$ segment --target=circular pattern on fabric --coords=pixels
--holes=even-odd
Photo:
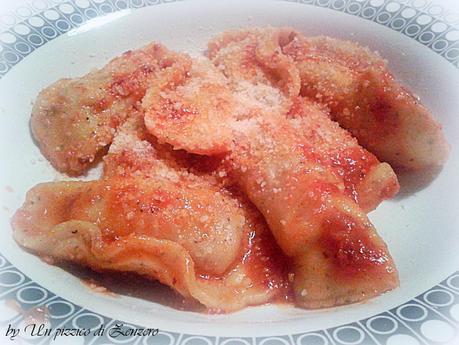
[[[446,284],[451,288],[457,290],[459,290],[459,274],[454,274],[446,280]]]
[[[101,12],[105,14],[113,12],[114,10],[111,6],[107,4],[102,4],[104,5],[101,5],[99,9],[100,9]]]
[[[11,270],[7,270],[0,272],[0,286],[3,287],[12,287],[17,286],[24,282],[25,280],[25,276],[21,273],[17,271]],[[5,54],[7,54],[11,52],[6,52],[2,55],[4,55],[5,60],[9,61],[5,56]]]
[[[298,338],[296,342],[297,345],[328,345],[329,343],[328,339],[324,336],[322,334],[316,333],[312,333],[308,334],[305,334],[299,337]]]
[[[418,39],[419,39],[420,42],[425,44],[431,42],[435,37],[435,35],[431,32],[425,32],[421,34]]]
[[[57,20],[59,17],[59,13],[54,10],[47,10],[49,11],[45,11],[44,14],[45,18],[47,18],[49,20]]]
[[[70,17],[70,21],[74,24],[78,26],[80,24],[84,22],[83,17],[79,14],[72,14]]]
[[[156,5],[160,3],[162,1],[160,0],[147,0],[147,4],[150,5]]]
[[[431,305],[438,307],[442,307],[451,305],[454,301],[454,297],[452,293],[448,291],[444,290],[437,289],[433,289],[424,294],[424,300],[430,304]]]
[[[65,345],[84,345],[85,343],[85,338],[81,336],[77,337],[66,337],[65,341]]]
[[[143,341],[142,342],[143,345],[159,345],[157,344],[166,345],[173,345],[175,342],[175,338],[172,334],[163,332],[159,332],[155,337],[144,337]],[[245,345],[249,345],[251,344],[243,344]],[[224,345],[223,343],[219,345]],[[230,345],[234,345],[232,344],[227,344]]]
[[[56,319],[61,319],[66,318],[73,314],[75,311],[75,306],[69,302],[63,300],[59,300],[57,301],[52,301],[47,304],[46,303],[50,317]]]
[[[94,9],[90,8],[89,8],[84,11],[85,16],[89,19],[92,19],[98,16],[98,14]]]
[[[31,8],[25,7],[20,7],[15,10],[16,14],[21,17],[29,17],[32,13],[30,9]]]
[[[406,321],[416,322],[425,320],[428,314],[427,310],[423,305],[409,303],[397,308],[396,312],[399,317]]]
[[[48,295],[47,291],[43,288],[36,286],[28,286],[23,288],[22,288],[17,292],[16,297],[19,302],[26,304],[38,304],[44,301],[48,296]]]
[[[333,2],[332,7],[332,8],[336,10],[340,10],[344,9],[345,5],[346,7],[345,1],[341,0],[337,0]]]
[[[395,2],[391,2],[386,5],[386,10],[391,13],[396,12],[400,10],[401,6],[400,4]]]
[[[442,51],[447,48],[449,44],[448,41],[447,41],[443,39],[438,39],[440,40],[436,40],[432,45],[432,49],[439,52]]]
[[[8,32],[1,34],[0,39],[0,41],[7,44],[11,44],[15,42],[16,42],[16,36]]]
[[[75,3],[77,7],[78,5],[78,7],[83,9],[88,8],[90,4],[88,0],[76,0]]]
[[[34,0],[32,3],[33,7],[34,7],[39,10],[42,10],[47,8],[47,5],[45,1],[41,0]]]
[[[14,31],[18,34],[22,35],[26,35],[30,33],[31,32],[30,28],[23,24],[19,24],[14,27]]]
[[[405,20],[402,18],[397,18],[396,20],[392,21],[390,25],[393,29],[398,30],[402,29],[406,24],[406,20]]]
[[[377,19],[376,19],[378,23],[381,23],[384,24],[391,20],[391,15],[387,12],[381,12],[377,17]]]
[[[2,55],[3,59],[12,64],[13,64],[17,63],[20,59],[20,56],[17,54],[10,51],[4,51]],[[1,284],[0,282],[0,286],[4,286]],[[13,272],[16,273],[18,272]],[[0,280],[1,282],[1,277]]]
[[[54,38],[58,36],[58,32],[52,27],[47,25],[48,26],[45,26],[40,30],[43,36],[49,39],[50,39]]]
[[[419,341],[414,337],[410,335],[402,334],[398,334],[392,336],[387,339],[386,345],[402,345],[400,344],[407,345],[420,345]]]
[[[365,337],[364,332],[360,329],[354,326],[343,326],[338,328],[333,331],[333,337],[335,340],[340,342],[346,345],[354,345],[361,344],[363,341]]]
[[[432,341],[439,342],[447,342],[451,340],[454,336],[455,332],[452,326],[445,321],[437,320],[427,320],[422,324],[420,329],[422,334],[428,339]]]
[[[60,5],[59,8],[60,11],[65,14],[70,14],[74,12],[75,10],[75,8],[70,4],[67,3]]]
[[[359,3],[353,2],[355,3],[350,3],[347,7],[347,12],[351,14],[356,15],[361,11],[362,7]]]
[[[438,16],[443,13],[443,8],[441,6],[435,5],[433,5],[428,9],[428,13],[433,15]]]
[[[133,7],[137,7],[138,8],[144,6],[144,4],[142,0],[131,0],[131,2],[133,6]]]
[[[126,9],[128,7],[128,3],[127,5],[126,1],[123,0],[119,0],[115,2],[115,4],[116,8],[121,9]]]
[[[70,25],[67,21],[63,20],[57,20],[55,24],[59,30],[64,31],[64,32],[70,30],[71,26]]]
[[[405,35],[412,37],[441,55],[452,63],[457,64],[457,49],[448,50],[449,46],[445,44],[445,39],[449,41],[459,40],[457,30],[450,30],[447,24],[447,19],[452,22],[459,21],[459,17],[455,16],[448,12],[443,11],[441,6],[428,6],[421,4],[404,6],[400,5],[410,0],[399,0],[395,1],[385,0],[302,0],[301,3],[309,3],[316,6],[330,8],[334,10],[345,12],[365,18],[399,31],[403,31]],[[104,14],[130,7],[136,8],[158,4],[160,0],[115,0],[111,1],[105,0],[93,1],[97,8],[93,8],[89,0],[50,0],[57,4],[54,8],[48,5],[43,1],[39,0],[32,6],[37,10],[42,10],[41,14],[32,16],[32,12],[27,12],[28,8],[20,10],[22,14],[29,13],[28,23],[35,28],[46,28],[41,36],[47,39],[42,41],[36,37],[25,37],[35,48],[56,37],[61,33],[66,32],[88,20]],[[25,56],[29,54],[34,48],[19,45],[17,51]],[[12,17],[3,21],[11,24],[16,23],[16,19]],[[46,19],[52,21],[52,26],[46,23],[38,15],[43,15]],[[11,55],[9,62],[15,64],[21,60],[21,55],[16,63]],[[63,20],[59,12],[69,16],[67,20]],[[447,32],[444,39],[439,37],[443,32]],[[436,20],[431,27],[426,28],[435,18]],[[23,37],[28,35],[22,32]],[[365,8],[361,7],[365,2]],[[414,22],[410,20],[414,17]],[[408,19],[412,23],[407,23]],[[438,20],[440,18],[445,21]]]
[[[406,9],[404,9],[401,13],[402,16],[406,19],[410,19],[416,15],[416,11],[414,9],[408,8]]]
[[[425,25],[429,24],[432,20],[432,17],[431,17],[427,15],[420,15],[416,20],[417,23],[421,25]]]
[[[412,6],[416,7],[417,8],[422,8],[426,6],[427,2],[424,0],[415,0],[412,2]]]
[[[14,45],[14,49],[24,55],[26,55],[30,53],[33,49],[30,46],[23,42],[19,42]]]
[[[13,65],[17,63],[20,59],[20,57],[17,53],[10,51],[5,51],[1,53],[1,58],[7,62]],[[9,287],[9,286],[13,286],[16,284],[10,285],[3,285],[3,281],[2,283],[3,278],[6,280],[5,284],[9,284],[9,281],[14,278],[15,275],[19,276],[20,274],[14,271],[9,272],[11,273],[5,273],[5,272],[1,273],[0,274],[4,274],[4,277],[0,276],[0,286]],[[23,275],[21,283],[25,278]]]
[[[366,325],[368,329],[377,334],[385,335],[394,333],[398,328],[398,322],[393,318],[386,316],[380,315],[382,316],[377,316],[372,318],[367,321]]]
[[[370,19],[376,14],[376,10],[373,8],[365,8],[362,12],[362,17],[366,19]]]
[[[406,34],[410,36],[414,36],[418,34],[421,30],[421,27],[419,25],[415,24],[410,24],[405,30]]]
[[[439,22],[436,22],[438,23],[434,23],[431,27],[431,30],[435,33],[441,33],[447,30],[447,25],[443,23]]]
[[[43,44],[44,42],[43,38],[40,35],[36,34],[32,34],[27,37],[29,38],[27,38],[30,43],[36,46],[39,46]]]
[[[445,55],[448,59],[453,60],[459,57],[459,48],[455,48],[448,50],[445,54]]]
[[[212,345],[212,343],[210,339],[205,337],[199,336],[191,336],[182,341],[181,345]]]
[[[104,320],[100,315],[93,313],[83,313],[78,315],[73,319],[72,323],[75,328],[79,328],[83,329],[84,328],[89,329],[92,331],[96,329],[101,326],[104,322]]]
[[[378,7],[384,4],[384,0],[370,0],[370,4],[375,7]]]
[[[288,340],[278,337],[270,337],[262,340],[257,344],[259,345],[291,345]]]
[[[29,24],[37,28],[42,27],[45,23],[43,19],[39,17],[35,16],[28,19]]]

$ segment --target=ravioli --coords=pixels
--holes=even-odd
[[[246,82],[250,83],[246,88],[255,89],[264,84],[279,89],[284,97],[282,101],[286,108],[281,111],[291,118],[303,117],[305,119],[298,122],[298,130],[303,133],[304,142],[313,143],[313,151],[319,151],[321,163],[326,165],[343,180],[346,192],[351,197],[367,212],[376,208],[379,203],[394,196],[399,190],[397,178],[390,165],[386,163],[381,163],[373,154],[361,147],[353,137],[346,131],[340,128],[338,124],[330,120],[331,115],[328,108],[322,105],[316,100],[308,100],[300,95],[301,82],[300,75],[293,58],[283,53],[283,49],[299,34],[288,28],[270,28],[243,30],[225,33],[212,39],[208,45],[207,54],[217,68],[223,72],[232,83],[236,85]],[[266,66],[277,66],[283,66],[284,73],[278,72],[274,69]],[[242,69],[236,69],[237,65],[243,65]],[[241,100],[241,104],[247,103]]]
[[[143,131],[132,118],[122,128],[115,138],[111,151],[105,158],[105,170],[103,179],[89,182],[56,182],[40,184],[29,191],[24,206],[17,211],[13,220],[14,235],[18,243],[40,255],[81,264],[98,271],[108,270],[138,273],[172,287],[184,297],[196,299],[213,312],[227,312],[237,310],[248,305],[265,303],[277,296],[288,293],[286,259],[282,256],[270,234],[263,219],[253,207],[241,197],[235,197],[215,183],[182,170],[172,168],[159,158],[155,149],[148,141],[141,141],[137,134]]]
[[[349,131],[358,139],[360,144],[372,152],[381,160],[389,163],[398,170],[424,170],[441,166],[447,159],[449,147],[440,125],[433,117],[428,109],[407,89],[400,84],[389,71],[386,62],[377,54],[352,42],[325,37],[308,37],[298,34],[290,43],[282,48],[283,53],[294,59],[301,78],[301,94],[325,104],[330,108],[332,118]]]
[[[92,72],[80,78],[71,79],[67,78],[57,81],[45,89],[38,95],[32,111],[31,124],[32,133],[42,152],[55,168],[61,172],[76,176],[83,174],[99,160],[105,154],[118,126],[123,123],[130,114],[136,111],[148,85],[149,76],[161,69],[173,63],[178,54],[169,51],[161,44],[152,43],[140,49],[127,52],[111,61],[104,68]]]

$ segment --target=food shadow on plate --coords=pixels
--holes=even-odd
[[[441,172],[444,166],[436,166],[431,168],[418,171],[397,171],[397,177],[400,185],[400,189],[399,193],[395,196],[394,200],[401,200],[406,198],[428,187],[437,177]]]
[[[90,269],[70,263],[60,263],[56,265],[76,277],[80,279],[83,285],[92,292],[116,298],[126,296],[140,299],[172,308],[183,311],[202,312],[206,311],[205,307],[199,303],[191,299],[187,299],[182,296],[169,287],[160,283],[159,281],[151,280],[134,273],[126,272],[96,272]]]

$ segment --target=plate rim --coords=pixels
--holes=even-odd
[[[458,322],[438,310],[459,302],[459,271],[456,271],[435,286],[412,299],[394,308],[358,321],[329,328],[299,333],[274,336],[238,337],[220,337],[160,330],[159,335],[168,338],[170,344],[190,344],[198,339],[209,345],[214,344],[227,345],[231,340],[231,345],[243,345],[257,344],[262,345],[276,341],[285,345],[302,345],[304,340],[308,338],[321,339],[324,344],[362,344],[365,339],[375,344],[382,344],[383,339],[387,340],[399,328],[404,327],[410,336],[424,344],[430,342],[420,330],[420,321],[425,321],[428,315],[432,314],[457,331]],[[167,3],[177,2],[182,0],[48,0],[45,8],[35,8],[32,2],[28,7],[29,11],[27,15],[20,15],[17,11],[8,15],[17,22],[4,23],[4,15],[0,21],[0,79],[32,52],[50,41],[96,17],[126,9],[135,9]],[[421,0],[425,4],[419,7],[415,6],[416,0],[278,0],[326,8],[356,16],[383,25],[404,35],[427,47],[459,69],[459,37],[449,41],[447,33],[458,32],[459,22],[447,22],[448,11],[441,6],[430,1]],[[120,321],[135,328],[143,328],[120,320],[113,319],[92,311],[60,297],[32,280],[4,257],[0,252],[0,277],[15,276],[19,279],[13,283],[5,284],[0,280],[0,301],[12,296],[19,300],[24,299],[20,294],[25,290],[33,290],[43,297],[36,300],[35,305],[46,305],[59,303],[67,305],[73,312],[63,318],[62,324],[69,320],[73,322],[81,316],[94,317],[102,321],[108,327]],[[411,319],[402,313],[407,308],[416,308],[423,311],[424,318]],[[393,324],[394,331],[378,330],[372,325],[379,320]],[[429,297],[435,294],[443,294],[451,297],[448,303],[433,302]],[[340,337],[340,333],[352,332],[359,337],[360,341],[348,341]],[[20,315],[6,321],[11,324],[18,324],[22,321]],[[31,18],[41,18],[43,25],[37,26],[30,22]],[[407,8],[416,13],[408,18],[403,18],[403,13]],[[433,24],[440,24],[442,30],[435,29]],[[393,24],[405,20],[403,25]],[[106,340],[116,343],[115,338]],[[84,9],[80,4],[89,4]],[[27,304],[32,308],[34,301]],[[432,19],[425,23],[427,17]],[[71,13],[68,6],[74,9]]]

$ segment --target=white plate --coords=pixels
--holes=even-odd
[[[430,8],[377,0],[313,0],[315,6],[283,1],[198,1],[176,2],[152,6],[158,1],[74,0],[47,10],[32,8],[30,18],[24,18],[24,23],[1,35],[0,72],[3,77],[0,81],[0,190],[0,223],[2,231],[0,266],[0,327],[21,324],[21,315],[15,314],[3,301],[17,299],[25,309],[51,303],[52,326],[61,324],[81,326],[102,322],[108,326],[118,319],[134,325],[160,328],[162,337],[125,339],[127,343],[147,341],[158,344],[247,344],[273,345],[280,344],[376,344],[403,345],[458,341],[459,303],[458,245],[459,241],[459,116],[459,32],[440,15],[428,14]],[[401,286],[394,291],[364,303],[324,310],[312,311],[273,305],[251,308],[229,315],[207,315],[177,310],[151,300],[124,294],[113,296],[96,293],[85,285],[78,276],[45,263],[20,249],[12,239],[9,219],[23,201],[26,191],[37,183],[62,177],[49,166],[32,140],[29,130],[31,103],[40,90],[59,78],[78,76],[105,64],[110,58],[154,40],[162,42],[171,48],[196,53],[203,50],[210,36],[234,27],[289,25],[310,35],[327,35],[356,41],[378,51],[387,59],[394,74],[421,98],[443,125],[452,150],[449,160],[442,171],[430,185],[403,193],[394,200],[385,202],[369,216],[387,243],[400,272]],[[116,342],[112,339],[93,338],[94,343]],[[244,339],[231,343],[224,341],[235,337]]]

